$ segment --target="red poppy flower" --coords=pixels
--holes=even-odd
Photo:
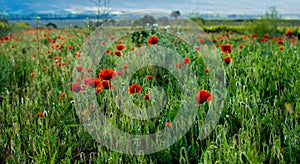
[[[144,98],[145,100],[149,100],[150,99],[150,95],[149,94],[145,94]]]
[[[9,36],[5,36],[3,37],[6,42],[9,38]]]
[[[124,72],[120,70],[117,72],[118,77],[119,76],[125,75],[124,74]]]
[[[190,59],[188,58],[184,58],[183,61],[184,64],[186,64],[190,63]]]
[[[100,87],[100,85],[96,86],[95,90],[96,92],[97,93],[103,92],[102,91],[102,83]]]
[[[121,51],[124,49],[125,49],[125,45],[121,44],[117,44],[116,46],[116,50]]]
[[[176,68],[179,69],[183,68],[182,67],[182,65],[183,64],[180,63],[176,64]]]
[[[113,87],[109,80],[104,80],[102,83],[104,89],[108,90],[109,89],[113,89]]]
[[[72,92],[76,92],[77,93],[81,91],[81,87],[80,84],[72,84],[72,88],[71,86]]]
[[[270,36],[268,34],[264,34],[264,38],[268,38]]]
[[[206,90],[199,90],[196,96],[196,102],[197,104],[201,104],[205,102],[206,101],[210,101],[212,99],[212,95]]]
[[[79,72],[82,72],[84,70],[83,66],[76,66],[76,70]]]
[[[199,41],[201,43],[202,43],[206,40],[204,38],[200,38]]]
[[[73,49],[73,48],[71,45],[66,48],[69,50]]]
[[[231,59],[230,56],[226,56],[224,59],[224,60],[226,64],[230,64],[231,63]]]
[[[122,66],[122,69],[126,70],[128,67],[126,64]]]
[[[252,34],[252,38],[257,38],[259,36],[256,34]]]
[[[207,69],[206,67],[204,70],[205,73],[208,73],[209,71],[208,67]]]
[[[293,34],[291,30],[289,28],[286,32],[286,35],[292,35]]]
[[[107,68],[103,70],[98,74],[98,75],[101,80],[110,80],[115,78],[116,76],[116,74],[114,70]]]
[[[171,122],[166,122],[166,125],[169,129],[171,126]]]
[[[158,37],[157,36],[153,36],[148,39],[148,43],[149,45],[153,45],[158,43]]]
[[[134,84],[130,86],[129,87],[128,89],[130,94],[138,93],[142,91],[142,87],[141,86],[137,84]]]
[[[119,57],[123,56],[121,55],[123,54],[119,51],[116,51],[115,54],[116,55]]]
[[[41,111],[37,113],[38,118],[39,117],[42,117],[43,115],[43,111],[42,113]]]
[[[95,88],[98,87],[102,87],[102,85],[101,81],[97,78],[92,78],[88,79],[86,86],[87,85],[89,87]]]
[[[152,75],[148,75],[147,78],[148,80],[152,80],[153,78],[153,76]]]
[[[32,72],[31,75],[33,78],[35,75],[35,73]]]
[[[230,44],[223,44],[220,46],[222,51],[227,54],[231,53],[232,49],[232,45]]]
[[[265,38],[261,38],[260,41],[261,42],[268,42],[268,38],[264,37]]]
[[[277,43],[278,44],[284,44],[283,40],[280,38]]]
[[[283,50],[284,48],[284,46],[280,46],[279,49],[279,50]]]

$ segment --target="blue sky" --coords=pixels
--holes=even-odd
[[[172,10],[179,10],[183,13],[198,12],[204,14],[206,13],[211,14],[264,14],[271,6],[275,6],[278,10],[280,14],[300,14],[300,0],[110,0],[110,4],[111,10],[116,12],[120,11],[143,12],[169,12]],[[32,11],[45,12],[52,12],[54,13],[66,11],[76,13],[87,12],[85,11],[93,12],[96,10],[95,5],[88,0],[0,0],[0,7],[7,11],[13,11],[28,12]]]

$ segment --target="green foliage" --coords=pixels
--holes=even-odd
[[[278,12],[276,8],[275,7],[271,7],[270,10],[270,12],[266,12],[266,14],[259,20],[254,21],[252,25],[251,24],[250,32],[257,34],[262,37],[265,35],[263,34],[268,34],[272,36],[277,36],[280,34],[278,30],[279,25],[278,24],[280,17]]]
[[[224,66],[224,73],[226,77],[226,94],[224,108],[217,126],[213,132],[205,139],[199,141],[198,136],[206,113],[209,109],[209,102],[200,106],[195,123],[182,138],[168,149],[149,155],[132,156],[111,151],[95,141],[84,129],[80,122],[73,103],[73,94],[70,90],[70,84],[74,81],[68,73],[75,65],[75,55],[81,47],[77,44],[83,44],[90,33],[90,29],[54,30],[39,29],[39,38],[37,42],[36,31],[30,33],[23,31],[19,33],[14,33],[12,38],[1,43],[0,58],[0,161],[11,163],[297,163],[300,159],[299,139],[300,127],[300,66],[299,44],[292,44],[290,39],[282,34],[284,50],[278,50],[279,46],[273,39],[263,44],[243,33],[248,30],[246,26],[229,27],[221,26],[212,26],[203,28],[207,31],[220,33],[207,36],[214,39],[215,44],[231,43],[233,48],[230,54],[219,53],[221,61],[224,56],[230,55],[233,63]],[[179,41],[177,37],[154,31],[141,30],[122,40],[126,46],[126,50],[130,51],[131,46],[137,48],[137,44],[147,44],[147,39],[153,35],[159,36],[159,43],[173,48],[184,57],[189,57],[192,61],[187,65],[198,75],[200,85],[206,84],[205,78],[210,75],[203,72],[205,65],[203,59],[194,54],[194,47],[189,46],[189,41]],[[123,118],[119,113],[115,113],[108,119],[121,129],[139,134],[145,134],[164,127],[165,123],[174,113],[164,117],[162,121],[140,123],[139,120],[132,120],[128,118],[128,122],[134,122],[130,127],[117,121]],[[132,77],[132,81],[144,80],[142,75],[153,74],[155,78],[163,76],[168,71],[154,66],[151,70],[141,69]],[[176,84],[176,78],[168,74],[167,78],[156,81],[158,85],[166,84],[163,89],[176,93],[179,89],[171,85]],[[181,100],[180,96],[169,96],[170,102],[167,108],[176,108]],[[56,48],[52,49],[47,37],[54,39],[59,35],[67,38],[63,40],[57,39],[55,44],[60,45],[62,49]],[[104,68],[116,60],[116,56],[107,54],[106,63],[101,63],[99,67]],[[279,32],[284,33],[290,28],[294,34],[299,33],[299,28],[279,27]],[[114,99],[107,99],[107,105],[115,105]],[[115,45],[109,45],[110,51],[115,51]],[[26,24],[14,25],[23,28],[27,28]],[[67,45],[72,45],[74,49],[66,50]],[[37,112],[44,112],[43,116],[37,117]],[[66,93],[66,97],[60,97],[61,93]],[[127,30],[122,27],[116,30]],[[64,61],[65,65],[57,66]],[[222,41],[215,39],[222,37]],[[178,41],[175,47],[174,40]],[[137,95],[136,99],[143,96]],[[210,39],[205,38],[205,42]],[[238,47],[243,44],[243,48]],[[30,75],[35,72],[35,76]],[[65,37],[71,35],[74,37]]]
[[[24,22],[15,22],[11,24],[10,23],[11,30],[14,31],[18,31],[31,28],[31,27],[28,23]]]
[[[156,21],[154,17],[149,15],[144,15],[143,18],[141,18],[135,21],[134,24],[136,26],[144,26],[148,24],[151,25],[155,23]]]
[[[10,30],[10,26],[6,23],[4,22],[0,22],[0,37],[2,37],[8,34],[9,30]]]
[[[57,28],[57,25],[54,23],[50,22],[45,26],[48,28],[52,27],[53,28]]]

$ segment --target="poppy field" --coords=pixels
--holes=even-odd
[[[102,34],[105,38],[97,40],[98,35],[88,28],[74,28],[58,29],[44,28],[23,30],[3,36],[0,40],[0,148],[0,163],[168,163],[297,163],[300,159],[300,48],[297,37],[289,30],[284,34],[274,36],[267,34],[261,35],[250,33],[217,32],[211,33],[194,33],[187,28],[177,33],[167,30],[171,27],[149,26],[133,30],[129,28],[115,27],[109,32]],[[134,135],[145,135],[177,128],[184,131],[183,136],[170,135],[175,141],[166,148],[143,154],[130,153],[134,145],[125,145],[126,153],[114,151],[100,143],[85,127],[100,113],[113,127]],[[215,107],[222,108],[208,133],[206,137],[199,137],[204,126],[206,115]],[[147,65],[147,59],[161,62],[164,66]],[[173,122],[178,114],[182,120],[182,124],[189,124],[189,128]],[[116,136],[107,136],[110,142],[121,144]],[[120,31],[128,31],[126,36],[119,36],[112,31],[116,29]],[[101,48],[94,50],[89,43],[92,39]],[[101,56],[100,62],[90,57],[86,54],[92,54],[93,58]],[[210,56],[211,51],[206,51],[212,46],[215,57]],[[130,113],[135,107],[139,108],[139,113]],[[97,104],[90,103],[92,95]],[[214,85],[220,85],[221,90],[216,90]],[[82,108],[77,107],[77,102],[82,103]],[[96,61],[96,65],[87,65]],[[159,56],[167,53],[172,55]],[[127,103],[128,98],[133,103]],[[178,57],[172,56],[176,52]],[[192,117],[185,115],[192,113]],[[212,60],[210,64],[205,61]],[[150,118],[143,119],[145,115]],[[159,143],[159,138],[154,142]],[[88,99],[82,99],[83,95]],[[185,110],[179,110],[183,106]],[[221,104],[216,104],[220,100]]]

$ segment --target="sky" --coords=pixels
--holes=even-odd
[[[166,12],[170,13],[170,11],[175,10],[179,10],[183,13],[189,13],[193,12],[203,14],[263,14],[268,11],[271,6],[275,6],[280,14],[300,14],[300,0],[110,0],[110,8],[113,12],[118,13],[121,11],[130,12]],[[28,12],[42,12],[46,13],[49,12],[56,13],[65,12],[65,11],[74,13],[91,12],[95,12],[97,8],[95,6],[91,1],[98,1],[96,0],[0,0],[0,7],[5,11]]]

